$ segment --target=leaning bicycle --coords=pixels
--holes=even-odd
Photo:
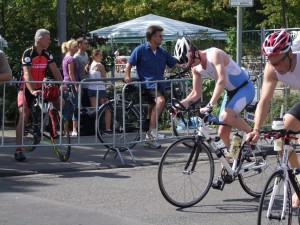
[[[61,120],[62,116],[59,111],[54,108],[51,102],[47,102],[43,101],[42,96],[35,96],[33,103],[30,107],[30,111],[29,122],[24,128],[23,141],[25,145],[24,149],[30,152],[34,150],[39,144],[44,145],[51,145],[55,153],[60,160],[60,161],[65,162],[69,159],[71,151],[71,141],[69,125],[70,127],[70,121]],[[68,89],[65,94],[69,95],[72,93]],[[67,97],[66,97],[65,101],[69,101]],[[47,86],[44,87],[47,88]]]
[[[110,148],[119,147],[122,151],[135,146],[142,136],[142,133],[149,130],[149,120],[147,120],[147,115],[146,111],[141,103],[144,95],[138,96],[138,93],[142,92],[142,88],[133,82],[129,84],[126,84],[122,93],[117,93],[115,98],[100,106],[97,113],[97,136],[101,143],[105,143],[105,147]],[[186,89],[185,81],[177,80],[177,78],[185,78],[190,71],[186,68],[185,70],[178,72],[171,76],[166,78],[166,80],[173,80],[170,85],[169,89],[171,93],[171,97],[181,99],[185,97]],[[186,122],[186,116],[184,112],[177,116]],[[174,135],[179,135],[178,131],[174,130]],[[107,117],[108,113],[110,116],[108,120]],[[169,82],[161,82],[165,84]],[[168,103],[165,105],[168,107]]]
[[[198,112],[199,124],[196,136],[190,136],[181,138],[172,143],[164,152],[159,164],[158,173],[158,182],[160,190],[164,198],[170,203],[175,206],[183,208],[192,206],[200,202],[206,195],[210,189],[213,181],[215,170],[213,153],[223,165],[220,175],[223,180],[225,185],[234,182],[237,178],[245,192],[252,196],[257,197],[261,197],[262,186],[273,171],[278,163],[278,157],[270,152],[262,150],[258,145],[252,146],[245,142],[242,144],[236,158],[234,158],[232,162],[228,162],[225,157],[226,149],[218,136],[213,137],[207,125],[208,114],[200,114],[199,109],[186,108],[179,102],[174,100],[173,105],[177,104],[181,105],[179,109],[184,111],[195,110]],[[215,125],[222,125],[216,122]]]
[[[289,158],[291,152],[295,151],[295,146],[293,142],[298,139],[294,136],[300,132],[296,132],[283,130],[271,130],[264,133],[269,137],[274,137],[274,145],[275,150],[281,150],[283,142],[283,147],[282,160],[280,164],[276,169],[276,170],[270,177],[267,181],[263,190],[259,205],[258,212],[257,223],[258,225],[269,224],[285,224],[289,225],[292,224],[292,198],[291,185],[300,200],[300,186],[299,182],[296,177],[300,172],[299,168],[291,168],[288,162]],[[298,222],[300,225],[300,220],[299,207],[298,208],[297,216],[298,218]],[[268,191],[272,189],[272,192]]]

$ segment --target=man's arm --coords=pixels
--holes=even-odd
[[[261,97],[257,106],[255,113],[254,123],[254,127],[253,131],[248,134],[247,135],[246,140],[248,141],[253,140],[254,142],[258,140],[260,136],[259,132],[257,131],[262,127],[263,123],[267,117],[269,112],[270,107],[270,103],[272,99],[274,91],[276,87],[278,80],[273,67],[269,64],[267,62],[267,64],[264,71],[264,76],[261,94]]]
[[[31,74],[31,66],[23,66],[23,75],[24,81],[31,81],[33,80]],[[35,90],[36,92],[36,87],[34,83],[26,83],[26,85],[27,89],[32,93],[30,94],[34,94]]]
[[[3,81],[8,81],[12,79],[12,72],[7,59],[4,53],[5,52],[0,51],[0,82]]]
[[[132,65],[128,63],[126,65],[125,71],[125,75],[124,82],[127,83],[131,82],[131,74],[130,76],[131,72]]]
[[[264,76],[261,94],[261,97],[257,106],[257,108],[255,112],[255,118],[254,123],[255,121],[254,129],[260,129],[263,124],[264,120],[267,118],[269,111],[270,107],[270,103],[272,99],[274,91],[276,87],[278,80],[273,67],[269,64],[267,63],[266,68],[265,66]]]
[[[62,75],[61,74],[58,68],[57,67],[56,63],[54,62],[53,62],[48,65],[48,66],[53,75],[55,79],[55,80],[59,81],[63,81]]]
[[[217,78],[215,87],[211,98],[210,103],[213,105],[215,105],[222,94],[225,88],[226,83],[225,76],[225,66],[224,61],[225,61],[224,57],[229,57],[225,54],[222,54],[222,52],[217,50],[212,54],[214,54],[212,58],[212,63],[214,66],[216,70],[216,72]]]
[[[197,101],[201,96],[202,92],[202,78],[201,74],[197,72],[196,68],[195,66],[192,70],[193,79],[192,83],[193,87],[191,92],[190,93],[185,99],[181,101],[181,105],[182,103],[185,107],[192,103],[193,102]]]

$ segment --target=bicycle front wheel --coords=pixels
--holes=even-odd
[[[70,157],[71,151],[71,146],[70,127],[70,121],[63,121],[62,125],[62,129],[61,131],[53,132],[53,128],[51,129],[50,136],[51,141],[53,145],[53,149],[58,158],[63,162],[67,162]]]
[[[128,148],[132,148],[136,145],[136,141],[140,140],[140,115],[138,110],[131,104],[125,101],[124,115],[123,112],[122,101],[117,101],[111,100],[111,101],[100,107],[97,118],[98,122],[97,135],[101,143],[106,143],[104,147],[110,148],[115,147]],[[123,117],[125,120],[125,125],[123,125]],[[124,137],[124,130],[126,135]]]
[[[279,162],[278,155],[276,152],[272,151],[262,150],[257,144],[253,151],[249,145],[245,144],[241,149],[242,153],[244,156],[243,167],[245,172],[238,175],[240,185],[244,190],[245,192],[254,197],[260,197],[264,186],[266,182],[269,177],[275,170]],[[272,190],[270,188],[269,192]]]
[[[172,205],[183,208],[193,206],[202,200],[209,191],[214,175],[214,162],[210,151],[204,143],[195,141],[197,140],[193,137],[185,137],[172,143],[165,151],[160,162],[158,172],[158,182],[160,190],[165,199]],[[187,147],[187,142],[189,146],[193,146],[193,148]]]
[[[288,181],[287,184],[286,201],[284,204],[284,187],[285,179],[283,175],[283,170],[274,172],[268,180],[263,190],[259,205],[257,221],[257,225],[272,224],[285,224],[290,225],[292,221],[292,195],[290,186]],[[272,192],[268,191],[272,188]]]

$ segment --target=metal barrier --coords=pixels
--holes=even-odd
[[[127,87],[134,85],[138,91],[135,95],[136,100],[134,104],[139,114],[139,127],[140,135],[138,140],[134,140],[133,143],[139,144],[145,141],[144,137],[145,131],[143,131],[143,122],[144,112],[143,105],[145,105],[142,95],[142,90],[141,86],[147,82],[133,82],[129,84],[123,84],[123,78],[106,78],[104,79],[87,79],[81,82],[73,82],[63,83],[55,81],[46,81],[40,82],[32,81],[28,83],[39,83],[43,84],[43,89],[46,84],[57,84],[62,88],[67,84],[79,84],[79,96],[81,96],[82,90],[82,85],[88,83],[93,82],[93,84],[104,82],[110,93],[111,99],[119,99],[122,103],[122,113],[123,119],[121,127],[126,128],[125,112],[126,114],[126,105],[130,100],[125,91]],[[80,126],[82,118],[82,106],[81,97],[78,100],[78,107],[77,111],[78,115],[78,137],[72,139],[71,146],[101,146],[112,145],[108,148],[104,158],[111,151],[115,152],[119,157],[123,164],[124,162],[122,152],[128,151],[134,163],[136,161],[130,148],[128,148],[128,140],[128,134],[124,128],[117,136],[115,124],[112,133],[112,138],[110,143],[102,143],[99,139],[97,135],[99,123],[98,113],[103,105],[98,105],[98,100],[95,108],[85,108],[89,113],[94,113],[95,119],[95,134],[87,137],[81,136],[81,130]],[[10,81],[12,82],[5,82],[2,86],[2,102],[1,113],[2,117],[1,124],[1,147],[5,148],[12,147],[23,147],[27,146],[23,141],[21,145],[15,145],[15,126],[5,124],[6,112],[6,106],[11,103],[7,102],[7,94],[15,90],[15,84],[24,83],[26,82]],[[296,91],[284,85],[283,87],[278,86],[276,89],[276,93],[283,94],[285,99],[284,102],[284,111],[286,112],[289,106],[287,99],[290,93],[295,93]],[[150,83],[156,83],[156,91],[160,83],[170,83],[172,89],[174,82],[182,81],[186,82],[192,79],[173,79],[175,80],[154,81]],[[258,76],[257,89],[260,90],[261,76]],[[271,117],[278,117],[277,113],[271,108]],[[36,146],[41,147],[49,146],[49,144],[45,144],[42,139],[41,143]],[[171,139],[176,138],[172,132],[166,139]],[[113,120],[116,121],[116,110],[114,110]],[[24,134],[24,130],[25,124],[22,124],[22,134]],[[117,108],[117,101],[114,101],[114,108]],[[62,100],[60,103],[60,111],[62,110]],[[40,117],[43,124],[43,112]],[[156,117],[156,124],[158,124],[158,117]],[[259,101],[259,94],[257,94],[257,98]],[[55,145],[62,145],[62,143],[58,143]],[[63,100],[62,92],[60,96]],[[171,130],[173,125],[171,122]],[[60,124],[60,132],[62,128]],[[171,98],[173,94],[171,91]],[[42,123],[41,127],[44,127]]]
[[[27,82],[13,81],[4,83],[3,88],[3,106],[7,105],[6,98],[6,94],[9,88],[21,83],[38,83],[42,84],[42,94],[46,84],[54,84],[59,85],[62,90],[66,84],[78,84],[79,88],[78,95],[81,96],[82,90],[82,85],[91,82],[94,84],[104,82],[110,92],[112,97],[111,99],[117,99],[121,93],[122,99],[122,112],[124,120],[122,126],[126,127],[125,114],[125,104],[128,99],[125,93],[125,88],[131,85],[137,86],[139,91],[139,101],[134,103],[138,110],[140,119],[143,118],[141,85],[147,82],[134,82],[130,84],[125,84],[122,82],[123,78],[107,78],[103,79],[87,79],[80,82],[73,82],[63,83],[56,81],[31,81]],[[108,144],[113,145],[107,151],[104,157],[104,159],[109,151],[114,151],[119,157],[124,164],[124,161],[121,152],[127,151],[131,156],[132,159],[135,163],[135,159],[130,148],[127,148],[128,143],[126,131],[127,130],[123,129],[123,138],[122,142],[116,140],[116,129],[113,129],[112,138],[112,143],[104,143],[100,142],[97,136],[99,122],[98,113],[103,105],[98,105],[98,100],[96,106],[94,109],[90,107],[86,108],[89,112],[95,112],[95,134],[88,137],[88,139],[82,136],[80,126],[82,118],[82,105],[81,98],[78,98],[78,107],[77,111],[78,117],[78,138],[72,138],[71,146],[104,146]],[[1,147],[26,147],[31,145],[23,143],[18,146],[15,142],[15,132],[15,126],[8,125],[4,123],[5,119],[5,107],[3,107],[1,111],[3,118],[1,121],[2,126],[1,131],[2,132],[1,139]],[[141,135],[139,140],[135,140],[136,143],[144,142],[142,126],[142,121],[140,121],[139,126],[142,135]],[[44,114],[41,112],[41,133],[44,133]],[[159,83],[165,83],[167,82],[171,84],[179,80],[169,80],[165,81],[151,82],[157,84],[156,88]],[[36,147],[46,147],[50,144],[45,143],[42,136],[42,140]],[[63,99],[63,91],[60,95],[61,99],[59,112],[62,112]],[[22,123],[22,140],[24,140],[24,132],[26,124]],[[59,131],[61,132],[63,128],[60,124]],[[174,138],[174,135],[170,135],[168,139]],[[114,111],[114,121],[116,116],[116,111]],[[116,108],[117,103],[115,100],[114,107]],[[158,125],[158,116],[155,121]],[[53,145],[62,145],[62,142]],[[44,102],[42,99],[42,104],[44,107]],[[60,119],[62,119],[62,114],[60,114]],[[25,90],[25,84],[24,86],[23,90]]]

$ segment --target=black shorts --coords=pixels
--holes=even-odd
[[[157,93],[155,89],[143,89],[142,92],[142,94],[148,102],[149,103],[155,103],[156,101],[156,96],[163,96],[164,98],[164,91],[157,90]]]
[[[291,114],[292,115],[300,121],[300,102],[299,102],[295,104],[294,103],[293,107],[288,110],[287,114]]]
[[[31,94],[29,90],[26,87],[25,90],[25,95],[24,97],[24,93],[23,89],[19,89],[18,92],[17,101],[18,107],[22,107],[22,106],[26,107],[31,108],[33,102],[35,98],[35,96]]]

